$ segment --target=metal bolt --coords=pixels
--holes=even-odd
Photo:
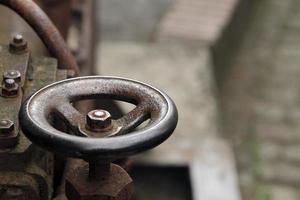
[[[19,86],[15,81],[14,79],[5,79],[2,88],[2,96],[9,97],[13,97],[17,96],[19,90]]]
[[[17,44],[19,44],[23,42],[24,40],[23,36],[20,34],[18,34],[13,37],[13,42]]]
[[[67,70],[67,78],[72,78],[76,77],[76,72],[73,70]]]
[[[14,79],[6,79],[4,82],[4,86],[8,89],[14,88],[16,84]]]
[[[2,119],[4,120],[0,120],[0,149],[5,149],[14,147],[18,142],[18,134],[15,130],[14,122],[8,119]]]
[[[12,133],[14,130],[14,122],[10,120],[4,119],[6,120],[0,120],[0,132],[1,136],[7,135]]]
[[[21,34],[16,34],[13,38],[11,42],[10,43],[10,50],[14,53],[20,53],[24,52],[27,48],[27,42],[26,42]]]
[[[16,80],[14,81],[16,82],[20,82],[21,80],[21,73],[17,70],[7,70],[9,71],[5,71],[3,75],[3,80],[10,79]]]
[[[89,112],[86,117],[87,123],[88,128],[94,131],[98,131],[105,130],[109,128],[111,124],[111,115],[108,111],[104,110],[101,110],[97,109],[99,110],[94,110]]]

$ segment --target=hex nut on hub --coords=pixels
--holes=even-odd
[[[109,129],[111,124],[111,115],[108,111],[104,110],[97,109],[99,110],[94,110],[89,112],[87,115],[86,120],[87,124],[87,128],[93,131],[101,131]]]

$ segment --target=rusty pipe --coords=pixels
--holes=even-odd
[[[59,68],[66,69],[70,69],[74,70],[79,75],[79,69],[77,64],[74,58],[61,35],[57,29],[51,21],[44,12],[40,9],[38,5],[31,0],[0,0],[1,4],[13,10],[18,14],[34,29],[37,34],[41,39],[47,48],[51,55],[58,59]]]

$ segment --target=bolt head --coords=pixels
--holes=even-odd
[[[111,115],[108,111],[104,110],[97,109],[99,110],[94,110],[89,112],[86,117],[87,123],[88,128],[94,131],[98,131],[105,130],[110,127],[111,123]]]
[[[26,51],[27,49],[27,41],[25,41],[22,35],[18,34],[16,35],[15,35],[10,43],[10,50],[14,53],[21,53]]]
[[[6,119],[2,119],[4,120],[0,120],[0,149],[5,149],[14,147],[18,142],[18,137],[19,135],[17,131],[15,131],[15,129],[14,122],[10,120]]]
[[[9,89],[13,88],[14,86],[15,88],[15,84],[16,84],[14,80],[15,79],[7,79],[5,80],[4,81],[4,86]]]
[[[3,136],[10,134],[14,131],[14,122],[10,120],[6,119],[2,120],[0,120],[0,135]]]
[[[2,87],[2,92],[1,90],[2,94],[1,95],[5,97],[14,97],[18,95],[19,87],[19,85],[12,79],[6,79],[4,82],[3,86]]]
[[[10,79],[16,80],[14,81],[16,82],[20,82],[21,80],[21,73],[17,70],[7,70],[9,71],[5,71],[3,75],[3,80]]]
[[[13,42],[15,43],[19,43],[18,44],[23,42],[24,39],[22,35],[20,34],[16,34],[13,38]]]
[[[76,74],[74,70],[67,70],[67,78],[72,78],[76,77]]]

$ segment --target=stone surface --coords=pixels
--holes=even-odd
[[[233,11],[238,1],[236,0],[176,0],[162,20],[160,27],[157,34],[160,40],[169,40],[200,41],[205,42],[212,43],[216,41],[220,35],[224,27],[227,23],[230,18]]]
[[[300,73],[299,62],[300,55],[299,51],[300,43],[299,37],[300,29],[299,18],[300,2],[296,0],[276,1],[271,0],[261,1],[252,1],[242,0],[231,23],[219,43],[215,47],[215,63],[221,97],[225,132],[228,137],[232,139],[238,160],[239,167],[243,189],[244,199],[264,200],[269,199],[273,200],[282,199],[292,200],[300,198],[295,189],[300,187],[298,150],[300,146],[300,126],[299,115],[300,111],[299,78]],[[274,189],[274,185],[281,185]],[[241,177],[253,177],[247,179]]]
[[[232,150],[229,145],[225,141],[221,139],[217,140],[207,140],[200,142],[201,145],[197,151],[197,157],[191,165],[190,170],[192,185],[194,193],[194,198],[192,199],[199,200],[205,199],[210,200],[241,200],[240,194],[239,187],[237,183],[237,175],[236,171],[234,158]]]
[[[277,185],[273,185],[269,187],[270,193],[270,199],[275,200],[298,200],[299,198],[299,193],[297,189],[295,188],[285,186]]]

